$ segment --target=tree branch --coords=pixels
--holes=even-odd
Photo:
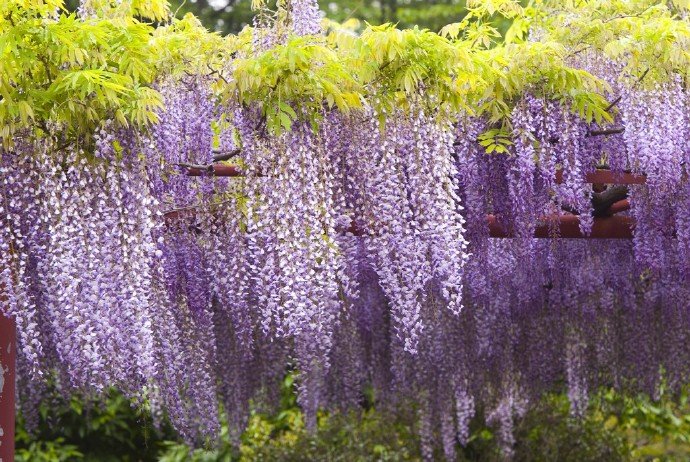
[[[229,85],[230,83],[220,71],[215,69],[208,63],[207,62],[207,66],[211,72],[210,73],[209,75],[216,75],[225,82],[225,83]]]
[[[181,163],[177,163],[176,166],[189,169],[196,169],[198,170],[212,172],[213,170],[213,165],[211,164],[205,165],[201,164]]]
[[[605,112],[609,112],[610,111],[616,106],[619,104],[622,98],[622,96],[619,96],[615,99],[606,107]]]
[[[623,133],[625,130],[624,126],[619,128],[608,129],[598,130],[594,130],[588,131],[587,136],[586,134],[587,137],[604,136],[618,134]]]
[[[241,152],[241,149],[236,149],[226,153],[222,153],[218,150],[213,150],[214,157],[213,158],[213,162],[220,162],[229,160],[234,157],[238,156]]]
[[[620,95],[610,103],[608,107],[605,110],[605,112],[609,112],[612,109],[617,105],[619,104],[622,99],[622,95]],[[646,77],[650,70],[648,67],[635,83],[633,86],[633,88],[643,81],[645,77]]]
[[[601,192],[594,192],[591,197],[591,201],[593,208],[592,215],[597,218],[602,217],[607,217],[613,215],[610,210],[613,205],[628,198],[629,190],[627,186],[623,185],[615,185],[617,186],[612,186]],[[562,204],[561,208],[562,210],[574,215],[580,215],[580,212],[576,209],[566,204]]]
[[[620,201],[628,198],[629,192],[629,188],[624,185],[616,185],[608,188],[604,191],[600,193],[593,193],[592,198],[593,212],[593,216],[600,217],[611,216],[610,209],[612,205]]]

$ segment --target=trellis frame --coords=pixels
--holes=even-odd
[[[0,315],[0,462],[14,462],[14,452],[16,396],[16,325],[14,320]],[[555,236],[563,238],[610,239],[632,239],[635,224],[633,217],[616,215],[629,209],[629,202],[624,199],[613,204],[609,209],[610,217],[595,217],[591,233],[585,236],[581,233],[579,225],[580,217],[572,214],[566,214],[543,217],[535,230],[534,238],[551,238]],[[616,172],[604,169],[597,169],[586,174],[586,181],[593,184],[604,185],[641,185],[646,183],[646,176],[626,172]],[[241,177],[245,174],[236,166],[218,163],[207,166],[194,166],[187,169],[187,175],[194,177],[204,176],[231,177]],[[487,221],[490,236],[494,238],[513,238],[512,232],[502,225],[499,219],[492,215],[487,215]],[[7,304],[6,288],[0,285],[0,307]],[[556,183],[562,183],[563,178],[562,170],[556,173]],[[171,212],[168,217],[175,217],[178,212]]]
[[[617,215],[630,209],[630,204],[627,198],[613,203],[608,209],[608,216],[594,218],[591,233],[583,234],[580,229],[580,216],[569,213],[557,214],[542,217],[535,229],[534,238],[551,238],[555,237],[577,239],[632,239],[635,224],[634,219],[628,216]],[[597,168],[585,174],[585,182],[596,185],[644,185],[647,181],[646,176],[629,172],[619,172],[604,168]],[[244,172],[238,166],[221,163],[215,163],[208,165],[178,164],[187,169],[188,176],[197,177],[210,176],[221,177],[240,178],[244,176]],[[492,215],[486,215],[490,238],[514,238],[513,232],[502,223],[499,217]],[[563,170],[557,170],[555,180],[557,184],[563,184]],[[362,231],[352,228],[345,231],[359,236]],[[169,216],[173,217],[177,214],[173,211]]]

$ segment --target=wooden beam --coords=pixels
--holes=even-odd
[[[597,169],[586,174],[585,177],[586,182],[592,184],[606,184],[629,185],[641,185],[646,183],[646,176],[644,175],[627,172],[619,172],[603,169]],[[559,169],[556,173],[556,184],[563,184],[563,171]]]
[[[586,174],[585,179],[587,183],[596,184],[642,185],[646,183],[646,176],[644,175],[627,172],[620,172],[604,169],[597,169]],[[210,175],[220,177],[241,177],[245,174],[240,167],[226,164],[213,164],[204,169],[198,168],[190,168],[186,171],[188,175],[194,177]],[[556,173],[556,184],[563,184],[563,171],[559,169]]]
[[[199,168],[192,168],[188,169],[187,174],[193,177],[205,176],[209,175],[219,177],[240,177],[245,176],[243,172],[239,167],[230,165],[222,164],[211,164],[207,170],[203,170]]]
[[[543,218],[535,229],[534,238],[550,238],[554,237],[574,239],[633,239],[634,219],[628,216],[617,216],[594,218],[591,233],[587,235],[583,234],[580,229],[580,217],[576,215],[564,215]],[[513,232],[506,227],[493,215],[488,215],[487,219],[491,238],[514,238]]]
[[[15,400],[16,360],[16,326],[14,320],[4,316],[0,312],[0,462],[14,462],[15,416]],[[0,308],[7,303],[7,296],[4,288],[0,283]]]
[[[634,218],[625,216],[595,217],[591,234],[583,235],[580,231],[580,218],[576,215],[565,215],[544,218],[535,231],[534,238],[549,238],[553,237],[554,226],[557,231],[556,235],[562,238],[593,239],[633,239]],[[591,184],[642,185],[646,183],[646,176],[627,172],[618,172],[606,169],[597,169],[586,174],[586,181]],[[207,169],[191,168],[187,171],[189,176],[198,176],[211,175],[221,177],[242,177],[244,173],[239,167],[223,164],[212,164]],[[515,236],[492,215],[488,215],[487,220],[492,238],[510,238]],[[606,211],[612,215],[630,209],[629,201],[625,200],[617,202]],[[563,170],[558,170],[556,174],[556,183],[563,184]],[[172,211],[166,218],[176,219],[180,214]],[[352,233],[356,235],[363,235],[353,228],[342,231]],[[554,220],[558,222],[549,224],[549,220]]]

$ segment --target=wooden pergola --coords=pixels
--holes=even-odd
[[[534,238],[552,238],[556,236],[561,238],[590,239],[632,239],[633,235],[634,221],[630,216],[618,215],[630,209],[630,203],[626,197],[605,205],[605,209],[600,211],[599,216],[594,217],[592,228],[590,234],[583,234],[580,229],[580,217],[572,213],[566,213],[541,217],[535,231]],[[586,181],[602,189],[609,185],[642,185],[646,183],[646,176],[627,172],[616,172],[608,169],[600,168],[586,174]],[[218,163],[207,165],[201,165],[179,164],[187,169],[188,175],[195,177],[208,176],[236,178],[245,176],[243,171],[236,166]],[[487,215],[490,237],[495,238],[509,238],[514,237],[512,231],[502,224],[499,218],[493,215]],[[555,179],[557,184],[563,184],[563,171],[558,170]],[[356,235],[361,234],[359,230],[353,228],[344,230]]]
[[[632,217],[618,214],[629,209],[630,205],[627,199],[621,199],[611,204],[602,216],[595,216],[591,233],[586,235],[580,231],[580,216],[570,213],[542,217],[535,231],[534,238],[552,238],[556,236],[563,238],[608,239],[632,239],[635,222]],[[14,462],[15,412],[16,347],[17,349],[15,320],[0,316],[0,462]],[[605,169],[598,169],[586,174],[586,182],[602,187],[606,185],[640,185],[646,183],[646,176],[626,172],[616,172]],[[220,163],[205,166],[196,166],[184,165],[189,176],[243,177],[243,171],[238,167]],[[503,225],[498,218],[492,215],[486,215],[491,238],[513,238],[512,232]],[[7,303],[6,288],[0,285],[0,306]],[[560,170],[556,176],[556,183],[563,183],[563,175]],[[346,230],[355,234],[358,230]]]

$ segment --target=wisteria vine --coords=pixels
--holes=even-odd
[[[482,134],[496,128],[496,121],[468,110],[450,117],[415,98],[403,110],[365,101],[361,110],[348,112],[324,105],[315,124],[296,106],[289,128],[278,132],[270,130],[262,107],[219,98],[208,74],[187,74],[155,82],[165,104],[148,131],[104,122],[88,148],[61,147],[23,132],[0,155],[0,282],[10,302],[0,308],[18,321],[20,348],[21,402],[28,419],[50,376],[62,391],[96,394],[114,386],[170,421],[190,445],[213,443],[220,431],[220,402],[237,443],[254,405],[270,411],[278,406],[281,380],[288,371],[296,372],[299,402],[312,429],[319,410],[357,407],[367,384],[373,387],[377,406],[391,408],[413,402],[424,458],[433,460],[437,450],[453,461],[457,445],[468,443],[470,421],[479,415],[496,428],[505,455],[512,453],[514,422],[544,393],[566,384],[573,416],[585,413],[589,393],[605,385],[655,396],[662,385],[674,390],[690,381],[690,311],[690,181],[686,170],[690,156],[690,96],[680,75],[651,88],[621,77],[623,62],[585,54],[571,59],[610,84],[613,118],[608,124],[589,122],[556,99],[532,90],[518,96],[510,113],[505,151],[487,154]],[[634,240],[560,239],[559,219],[577,216],[580,232],[587,236],[603,213],[595,202],[613,186],[592,184],[586,178],[597,169],[645,175],[646,185],[630,185],[619,200],[631,202],[624,215],[635,219]],[[287,1],[292,35],[321,34],[321,16],[315,0]],[[207,168],[219,154],[243,173],[233,178],[218,178]],[[262,51],[283,40],[258,23],[254,44]],[[533,238],[539,226],[548,226],[550,239]],[[492,225],[511,238],[492,238]]]

